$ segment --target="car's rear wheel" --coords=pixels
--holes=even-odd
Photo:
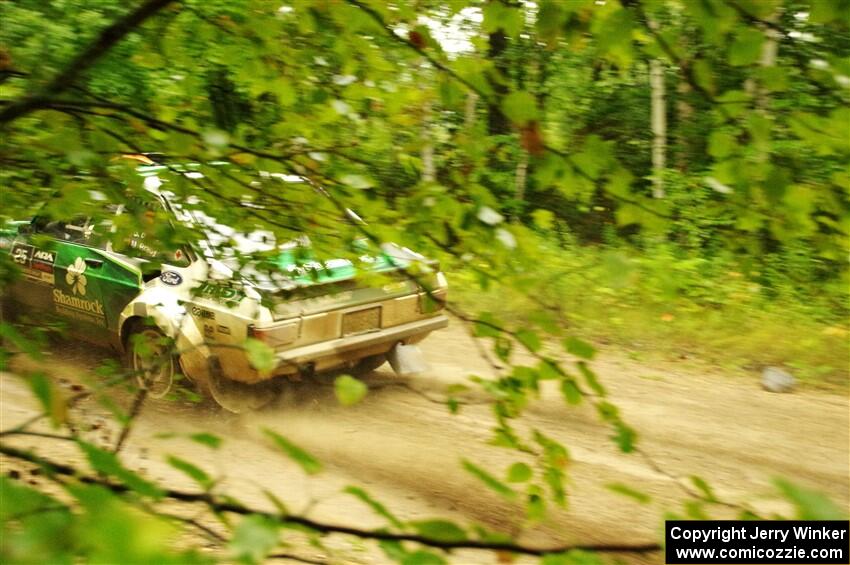
[[[214,402],[227,411],[235,413],[242,413],[260,409],[277,399],[281,391],[281,383],[274,380],[269,380],[254,384],[249,384],[236,381],[223,376],[220,370],[212,370],[206,383],[207,392]]]
[[[373,355],[359,360],[346,372],[356,377],[366,376],[381,367],[386,361],[386,355]]]
[[[173,341],[157,327],[149,324],[138,323],[133,326],[128,334],[126,344],[127,364],[134,374],[140,388],[147,389],[147,394],[153,398],[161,398],[166,396],[171,390],[174,384],[176,368],[175,357],[173,351]]]

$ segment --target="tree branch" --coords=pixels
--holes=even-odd
[[[644,554],[660,551],[661,547],[657,542],[605,544],[570,544],[545,548],[530,547],[508,542],[480,540],[462,540],[452,541],[435,539],[417,534],[392,532],[385,530],[367,530],[349,526],[325,523],[301,516],[279,514],[253,509],[238,502],[229,497],[225,499],[219,498],[210,493],[189,492],[173,489],[163,489],[164,496],[172,500],[188,503],[202,503],[214,512],[244,515],[259,515],[282,525],[297,525],[321,534],[342,534],[364,539],[382,541],[411,542],[443,550],[469,549],[507,552],[535,556],[578,550],[606,553],[621,553]],[[48,460],[31,452],[0,444],[0,454],[39,465],[56,475],[71,477],[88,484],[95,484],[120,494],[132,492],[126,485],[82,473],[73,466]]]
[[[116,44],[150,18],[175,0],[148,0],[136,9],[105,28],[91,44],[74,58],[69,65],[37,93],[23,98],[0,111],[0,124],[10,122],[31,112],[36,109],[41,107],[48,98],[64,91],[83,73],[100,59]]]

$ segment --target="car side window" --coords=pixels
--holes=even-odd
[[[37,233],[44,234],[59,240],[68,242],[85,244],[91,239],[94,228],[89,217],[78,217],[69,222],[55,221],[50,221],[45,218],[36,218],[32,224],[32,232]]]
[[[145,261],[154,261],[182,267],[188,266],[191,262],[191,257],[185,250],[180,249],[170,252],[162,250],[157,239],[144,231],[130,233],[119,242],[114,242],[108,238],[101,238],[103,243],[99,247],[107,251],[114,252]],[[134,214],[140,217],[141,221],[150,225],[168,225],[167,209],[159,202],[154,200],[131,199],[127,205],[110,206],[107,208],[111,216],[119,216],[123,214]],[[98,226],[98,230],[107,233],[114,230],[111,219],[106,219]]]

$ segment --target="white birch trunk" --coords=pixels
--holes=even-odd
[[[430,129],[431,127],[431,103],[427,102],[423,112],[423,122],[420,134],[421,143],[422,180],[427,183],[433,183],[436,179],[434,164],[434,147]]]
[[[477,102],[479,97],[477,93],[473,92],[469,92],[467,96],[465,109],[464,128],[469,131],[473,126],[475,121]]]
[[[527,183],[527,173],[529,161],[529,156],[527,151],[522,151],[520,158],[517,164],[515,176],[515,198],[519,201],[523,202]]]
[[[768,27],[765,31],[766,39],[762,46],[762,50],[760,60],[760,66],[764,68],[773,67],[775,64],[778,50],[780,35],[777,30]],[[766,112],[769,101],[769,95],[767,90],[763,85],[759,84],[757,95],[757,107],[762,113]],[[779,17],[779,12],[775,12],[767,20],[773,22],[777,21]]]
[[[665,194],[663,176],[666,165],[667,132],[664,72],[663,66],[660,60],[652,59],[650,64],[651,110],[651,128],[653,136],[652,148],[653,194],[654,198],[663,198]]]

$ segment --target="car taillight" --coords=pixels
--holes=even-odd
[[[274,349],[294,342],[298,338],[300,321],[293,321],[266,327],[249,326],[248,336],[262,341]]]

